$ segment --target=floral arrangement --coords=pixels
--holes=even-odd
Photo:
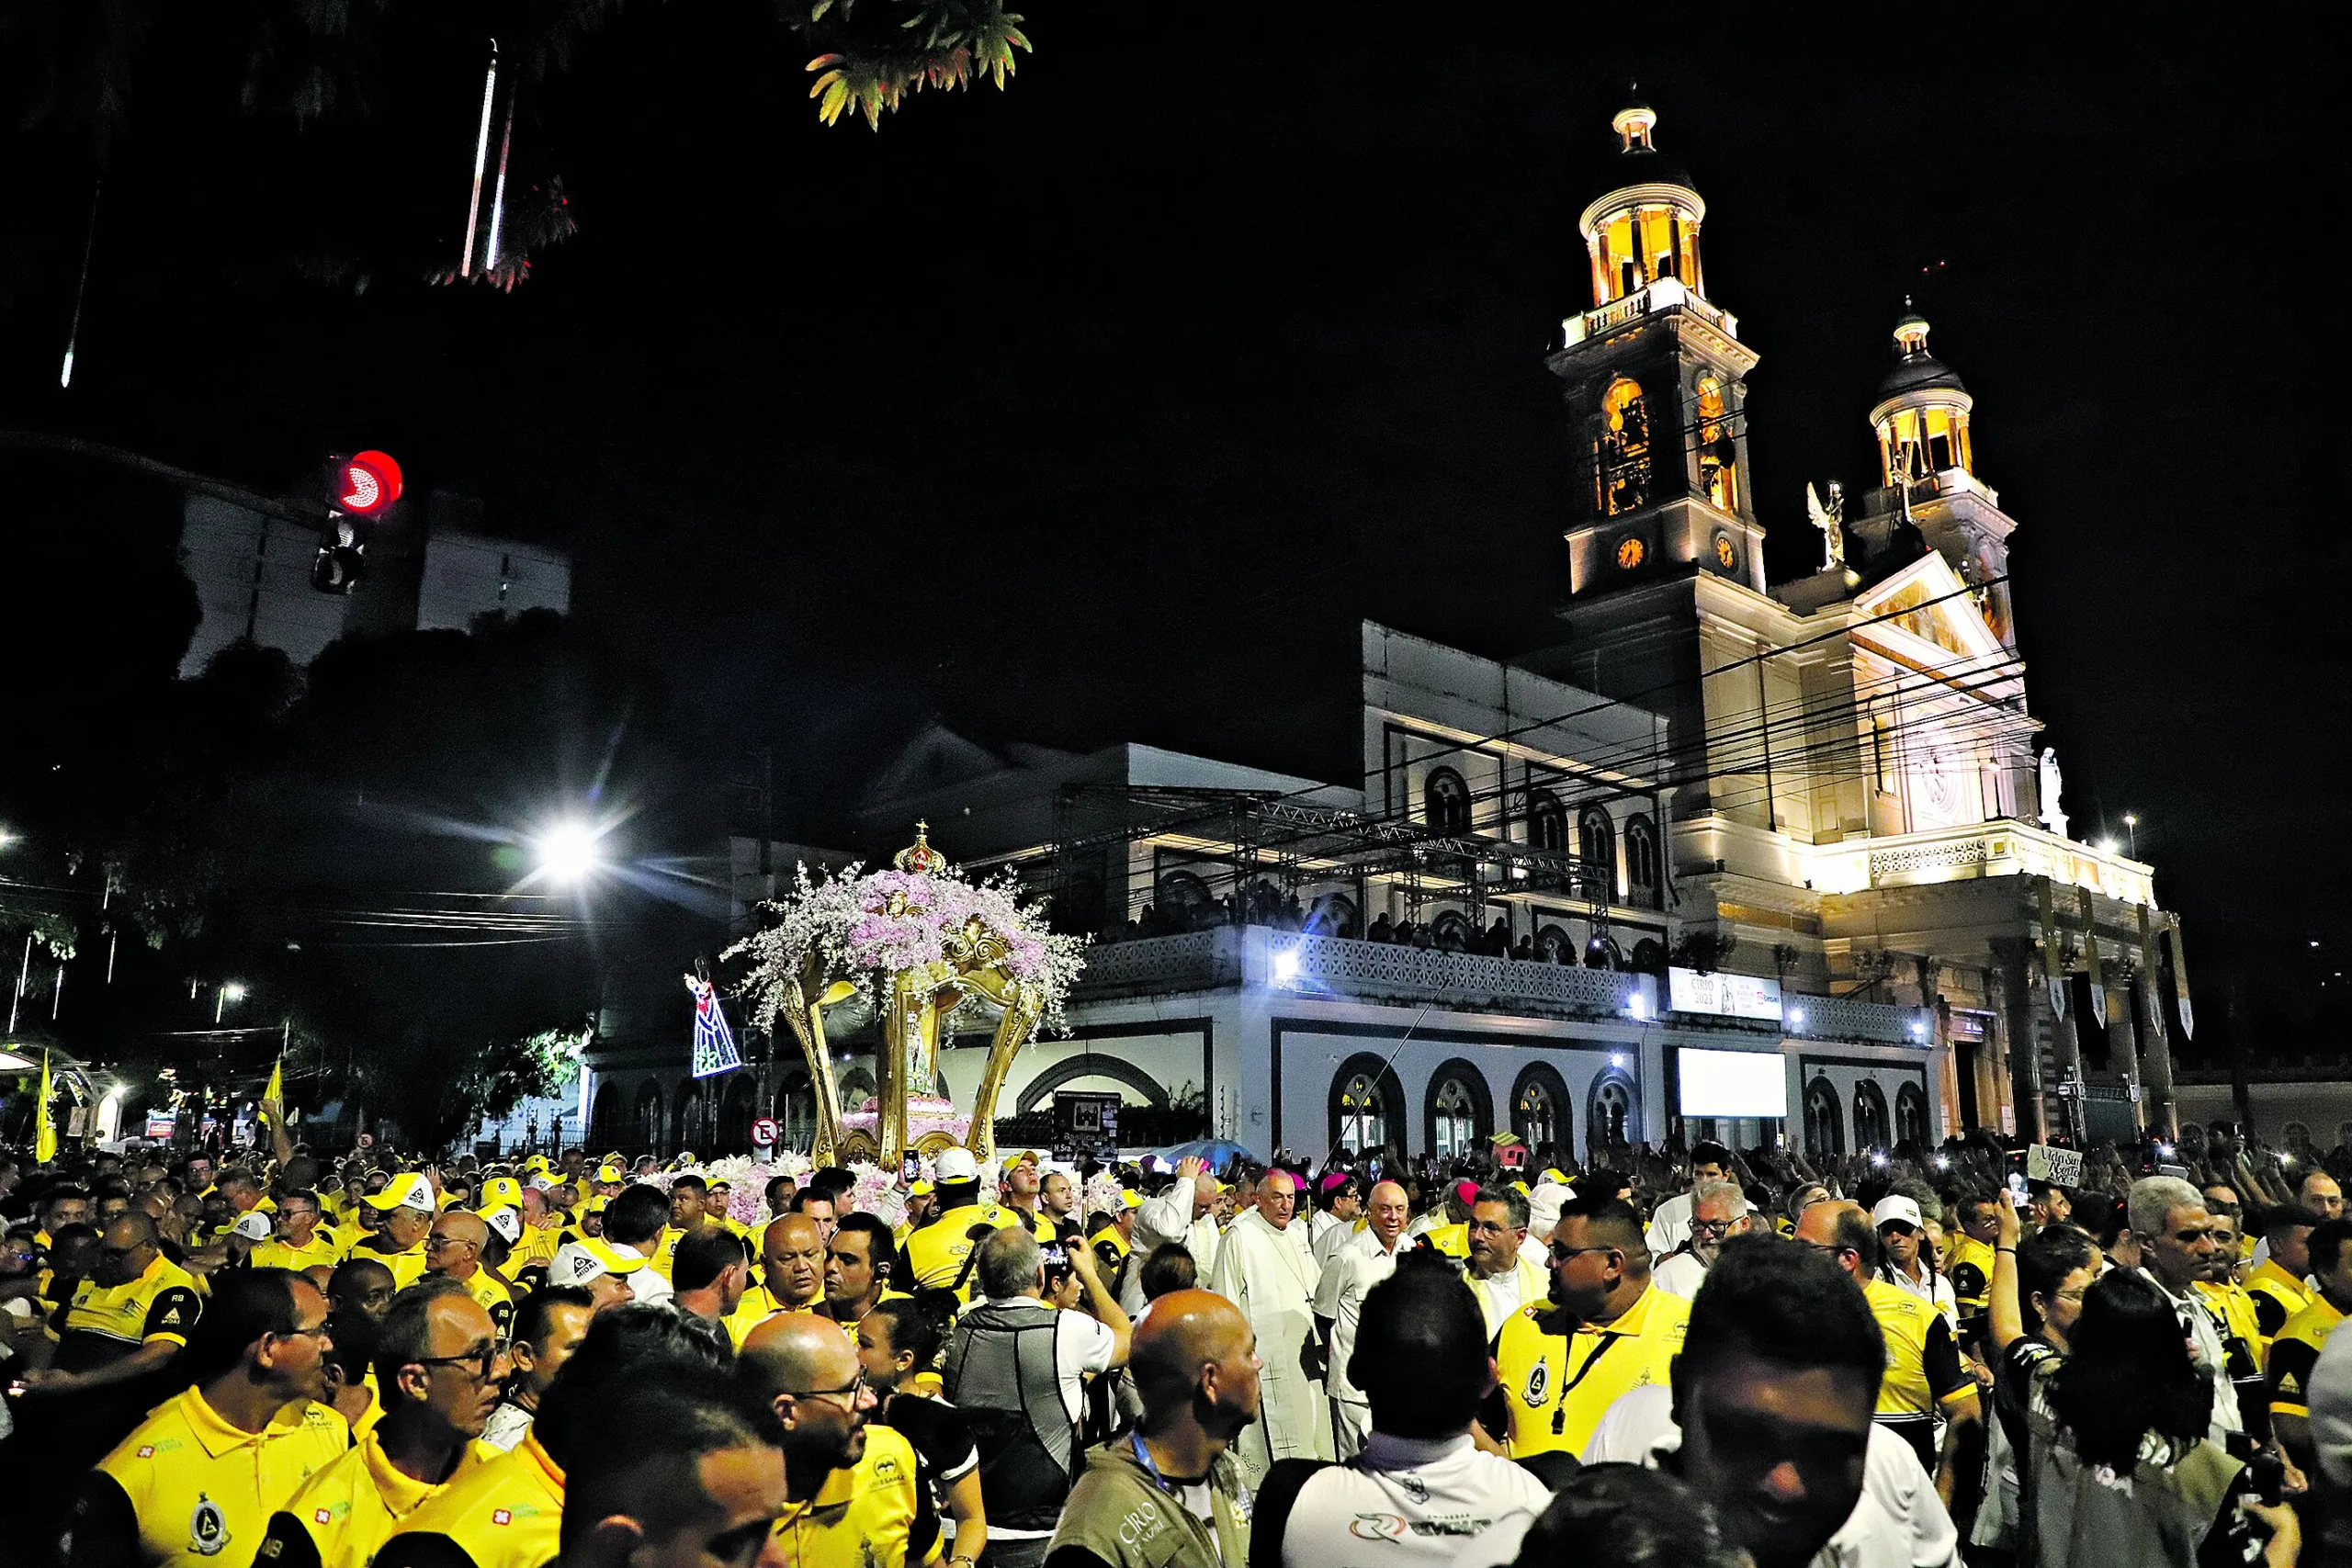
[[[817,956],[826,975],[849,982],[869,1005],[878,1005],[895,973],[925,967],[966,954],[974,934],[1002,948],[997,966],[1041,991],[1047,1025],[1058,1024],[1060,1008],[1082,966],[1082,939],[1049,932],[1041,903],[1022,898],[1011,874],[985,883],[973,883],[928,849],[908,868],[866,872],[856,863],[833,874],[812,878],[805,863],[797,868],[793,889],[765,908],[774,923],[726,949],[723,958],[747,958],[752,965],[741,988],[752,1019],[761,1028],[772,1028],[787,984],[801,979],[805,961]]]
[[[1124,1184],[1114,1173],[1106,1170],[1097,1172],[1086,1181],[1082,1195],[1081,1217],[1106,1213],[1116,1218],[1123,1211]]]

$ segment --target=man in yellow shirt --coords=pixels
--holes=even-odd
[[[392,1271],[396,1283],[403,1287],[415,1282],[425,1271],[424,1239],[439,1209],[430,1180],[421,1173],[395,1177],[379,1191],[362,1200],[376,1213],[379,1228],[373,1235],[361,1237],[345,1252],[345,1258],[363,1258],[381,1262]]]
[[[2281,1332],[2287,1321],[2311,1304],[2313,1297],[2305,1279],[2312,1268],[2308,1244],[2322,1217],[2312,1211],[2295,1203],[2271,1208],[2262,1218],[2268,1256],[2250,1271],[2244,1281],[2256,1307],[2257,1324],[2265,1343],[2256,1349],[2267,1357],[2267,1340]]]
[[[321,1265],[332,1267],[342,1259],[344,1249],[322,1225],[322,1210],[317,1194],[308,1190],[288,1190],[277,1201],[273,1238],[255,1248],[250,1261],[255,1267],[283,1268],[300,1271]]]
[[[2311,1382],[2328,1339],[2352,1306],[2352,1221],[2336,1219],[2317,1225],[2308,1237],[2308,1261],[2320,1288],[2311,1303],[2287,1321],[2271,1341],[2267,1372],[2269,1410],[2274,1432],[2298,1467],[2311,1473],[2316,1465],[2309,1407]]]
[[[763,1234],[762,1281],[747,1288],[736,1311],[750,1325],[774,1314],[808,1312],[823,1301],[824,1241],[815,1221],[803,1213],[789,1213],[770,1223]]]
[[[905,1294],[888,1288],[897,1258],[889,1227],[877,1216],[862,1212],[844,1216],[827,1247],[821,1303],[815,1310],[842,1325],[854,1344],[857,1325],[878,1301]]]
[[[428,1276],[445,1277],[459,1284],[489,1314],[503,1337],[511,1324],[514,1313],[514,1293],[511,1288],[481,1260],[489,1236],[488,1224],[479,1215],[464,1210],[448,1210],[434,1219],[425,1243]]]
[[[907,1568],[908,1534],[918,1515],[915,1455],[906,1438],[889,1427],[869,1425],[876,1397],[865,1382],[854,1345],[828,1321],[811,1315],[789,1314],[768,1319],[744,1344],[740,1365],[745,1380],[772,1402],[784,1425],[786,1501],[773,1540],[794,1568]]]
[[[1981,1405],[1973,1379],[1966,1370],[1942,1313],[1935,1305],[1878,1276],[1883,1255],[1869,1213],[1849,1200],[1811,1204],[1798,1220],[1795,1241],[1827,1257],[1848,1273],[1861,1290],[1884,1341],[1885,1371],[1879,1385],[1876,1420],[1907,1440],[1935,1480],[1939,1495],[1949,1508],[1956,1485],[1959,1457],[1969,1428],[1982,1424]],[[1941,1454],[1936,1449],[1935,1422],[1939,1414],[1944,1420]],[[2000,1216],[1996,1210],[1989,1216],[1997,1227]]]
[[[265,1568],[365,1568],[398,1524],[442,1487],[466,1463],[487,1456],[470,1451],[497,1397],[507,1359],[489,1314],[456,1282],[435,1275],[400,1293],[382,1321],[372,1361],[379,1388],[388,1391],[386,1413],[348,1450],[305,1483],[273,1517],[256,1562]]]
[[[679,1242],[708,1226],[725,1226],[709,1213],[708,1190],[704,1178],[689,1171],[673,1179],[670,1190],[671,1219],[660,1234],[652,1258],[653,1269],[664,1279],[672,1278],[673,1263]]]
[[[198,1381],[152,1413],[85,1477],[74,1501],[67,1568],[130,1564],[215,1568],[216,1562],[240,1562],[261,1544],[268,1518],[308,1478],[333,1461],[350,1443],[347,1425],[322,1403],[329,1337],[325,1296],[301,1275],[276,1269],[248,1269],[221,1275],[187,1356]]]
[[[937,1157],[934,1216],[910,1232],[900,1245],[899,1266],[893,1276],[901,1288],[910,1291],[931,1287],[952,1289],[965,1301],[970,1301],[976,1243],[991,1230],[1022,1222],[1023,1216],[1009,1209],[978,1201],[978,1164],[969,1150],[950,1147]]]
[[[1563,1207],[1550,1244],[1550,1299],[1522,1306],[1505,1322],[1496,1341],[1499,1388],[1488,1401],[1481,1420],[1490,1434],[1506,1438],[1513,1459],[1548,1451],[1581,1452],[1608,1407],[1633,1387],[1667,1383],[1687,1328],[1691,1304],[1654,1286],[1642,1222],[1632,1206],[1611,1197],[1574,1198]]]

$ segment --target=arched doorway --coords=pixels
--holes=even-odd
[[[1317,900],[1306,921],[1306,930],[1312,934],[1350,937],[1362,936],[1363,928],[1354,901],[1345,895],[1334,893],[1325,895]]]
[[[1572,1098],[1564,1077],[1549,1064],[1538,1062],[1528,1065],[1519,1073],[1511,1093],[1511,1128],[1539,1158],[1548,1145],[1555,1161],[1573,1157],[1574,1137],[1571,1117]]]
[[[614,1086],[607,1082],[598,1086],[594,1096],[589,1130],[585,1141],[593,1150],[602,1151],[615,1148],[622,1139],[621,1117],[623,1113],[620,1098]]]
[[[1537,933],[1534,945],[1538,957],[1547,963],[1571,964],[1577,963],[1577,948],[1573,938],[1567,930],[1556,924],[1545,924]]]
[[[1472,947],[1475,930],[1466,917],[1455,910],[1446,910],[1438,914],[1430,923],[1432,945],[1442,951],[1457,953],[1468,951]]]
[[[1424,781],[1424,815],[1427,824],[1434,830],[1446,833],[1463,833],[1470,830],[1472,815],[1470,794],[1463,777],[1452,768],[1440,767],[1430,770]]]
[[[1442,1064],[1430,1076],[1424,1106],[1425,1149],[1441,1159],[1452,1159],[1467,1154],[1493,1132],[1491,1093],[1482,1073],[1470,1062],[1456,1058]]]
[[[1206,882],[1197,874],[1179,869],[1161,875],[1157,886],[1156,926],[1166,932],[1182,932],[1215,922],[1216,901]]]
[[[1874,1080],[1863,1077],[1855,1085],[1853,1112],[1855,1145],[1858,1151],[1889,1147],[1892,1144],[1890,1117],[1883,1092]]]
[[[1405,1140],[1399,1117],[1407,1103],[1400,1080],[1380,1056],[1362,1052],[1346,1059],[1335,1072],[1329,1104],[1329,1145],[1356,1153],[1393,1148],[1402,1153]]]
[[[1898,1088],[1894,1107],[1894,1130],[1897,1143],[1910,1143],[1924,1148],[1930,1140],[1928,1106],[1924,1090],[1919,1084],[1906,1082]]]
[[[755,1113],[753,1087],[748,1076],[740,1070],[731,1075],[725,1090],[718,1121],[711,1142],[717,1152],[732,1155],[747,1153],[750,1147],[750,1126]]]
[[[681,1087],[673,1104],[671,1146],[675,1150],[691,1151],[699,1156],[706,1152],[707,1145],[705,1131],[707,1097],[702,1083],[690,1080]]]
[[[864,1109],[865,1101],[878,1094],[876,1080],[872,1072],[864,1066],[852,1069],[839,1079],[838,1089],[841,1098],[841,1109],[843,1113],[854,1112]]]
[[[1594,1081],[1588,1097],[1587,1142],[1589,1157],[1598,1158],[1605,1150],[1632,1143],[1639,1134],[1639,1120],[1635,1106],[1635,1087],[1630,1076],[1621,1069],[1613,1067],[1604,1070]]]
[[[801,1151],[810,1147],[815,1138],[817,1111],[816,1095],[810,1077],[805,1066],[786,1071],[777,1092],[775,1113],[783,1146]]]
[[[1838,1098],[1833,1087],[1826,1077],[1816,1077],[1806,1089],[1804,1104],[1804,1136],[1807,1151],[1814,1156],[1839,1156],[1845,1153],[1844,1122]]]
[[[637,1098],[630,1139],[631,1152],[658,1154],[662,1146],[662,1094],[658,1083],[649,1078],[641,1086]]]

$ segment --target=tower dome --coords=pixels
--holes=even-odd
[[[1870,420],[1880,440],[1885,480],[1889,485],[1954,468],[1973,472],[1968,427],[1973,401],[1957,373],[1928,352],[1928,321],[1908,307],[1894,330],[1894,362],[1879,385]]]
[[[1578,226],[1591,258],[1595,309],[1634,293],[1663,277],[1678,278],[1692,293],[1704,297],[1697,239],[1706,209],[1683,165],[1657,150],[1653,137],[1658,116],[1635,92],[1611,122],[1619,144],[1601,166]]]

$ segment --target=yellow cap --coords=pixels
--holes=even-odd
[[[933,1182],[927,1179],[919,1179],[912,1182],[909,1190],[910,1196],[919,1197],[931,1195],[935,1190]]]
[[[379,1192],[366,1196],[364,1201],[368,1206],[382,1211],[406,1207],[430,1216],[438,1212],[431,1184],[423,1174],[405,1173],[392,1178]]]
[[[1131,1189],[1125,1189],[1121,1191],[1120,1207],[1128,1210],[1138,1210],[1144,1205],[1145,1200],[1141,1194]]]
[[[493,1177],[483,1183],[476,1213],[486,1216],[494,1210],[503,1207],[510,1207],[519,1210],[522,1203],[521,1184],[510,1177]]]

